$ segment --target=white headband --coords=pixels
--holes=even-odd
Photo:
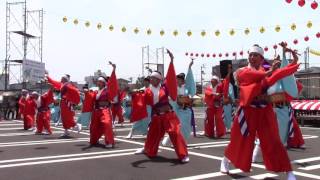
[[[39,93],[35,91],[34,92],[33,90],[32,95],[39,95]]]
[[[102,81],[102,82],[106,83],[106,82],[105,78],[101,77],[100,78],[99,76],[98,81]]]
[[[70,81],[70,79],[68,75],[66,74],[61,77],[65,79],[68,81]]]
[[[150,77],[154,77],[160,80],[162,80],[162,75],[158,72],[155,71],[151,73]]]
[[[215,76],[212,76],[211,80],[215,79],[216,80],[219,82],[220,81],[219,77],[214,75]]]
[[[264,56],[264,50],[260,47],[256,46],[252,46],[249,51],[249,55],[251,53],[257,53],[261,55],[262,56]]]

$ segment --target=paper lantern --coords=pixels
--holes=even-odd
[[[287,3],[291,3],[293,1],[291,0],[286,0]]]
[[[190,53],[190,56],[193,56],[193,53]]]
[[[90,22],[88,21],[86,21],[85,24],[86,27],[89,27],[90,26]]]
[[[304,38],[305,41],[309,41],[309,37],[307,36],[305,37]]]
[[[201,57],[204,57],[204,54],[202,52]]]
[[[305,5],[305,0],[299,0],[298,3],[299,6],[302,7]]]
[[[281,28],[278,24],[275,28],[276,33],[277,32],[280,32]]]
[[[296,28],[296,24],[294,22],[291,26],[291,30],[295,30]]]
[[[263,27],[261,27],[259,31],[261,32],[259,33],[264,33],[265,32],[265,28]]]
[[[173,35],[176,36],[178,35],[178,31],[176,29],[174,32],[173,30]]]
[[[230,54],[226,53],[225,56],[228,57],[229,55]]]
[[[76,25],[79,23],[78,19],[76,19],[72,22]]]
[[[122,27],[121,31],[124,32],[126,32],[126,27]]]
[[[215,33],[216,36],[219,36],[220,35],[220,31],[218,30],[216,30]]]
[[[206,34],[206,31],[203,30],[201,33],[201,35],[203,38]]]
[[[319,31],[316,35],[317,38],[320,38],[320,33]]]
[[[293,42],[295,45],[298,44],[298,40],[296,38]]]
[[[232,55],[235,56],[236,56],[236,52],[233,52]]]
[[[315,1],[314,0],[311,4],[311,8],[315,10],[316,8],[317,10],[318,5],[319,4]]]
[[[277,49],[277,45],[275,44],[273,47],[273,49]]]
[[[67,22],[67,17],[63,17],[63,22],[67,23],[65,22]]]
[[[134,29],[134,33],[137,34],[139,33],[139,29],[137,27]]]
[[[250,32],[249,28],[246,28],[244,32],[247,36]]]
[[[148,29],[147,31],[147,35],[151,35],[152,32],[151,29]]]
[[[208,59],[210,56],[210,54],[207,54]]]
[[[186,51],[185,55],[188,56],[188,53]]]
[[[222,57],[222,55],[223,54],[219,53],[219,57]]]
[[[200,54],[196,53],[195,56],[198,57],[199,55]]]
[[[110,25],[109,28],[110,31],[113,31],[114,29],[113,25]]]
[[[188,34],[186,35],[190,37],[192,34],[193,33],[189,30],[187,33]]]
[[[267,52],[268,51],[268,47],[265,47],[264,50],[265,51]]]
[[[97,29],[101,29],[102,28],[102,24],[100,23],[97,24]]]
[[[215,58],[216,56],[216,54],[213,54],[212,57]]]
[[[235,30],[233,29],[231,29],[229,33],[232,37],[235,33]]]
[[[162,37],[165,33],[165,31],[163,30],[162,31],[161,29],[160,34]]]
[[[313,24],[311,23],[313,22],[309,21],[307,23],[307,27],[310,28],[311,28]]]
[[[242,57],[243,55],[243,51],[240,51],[239,53]]]

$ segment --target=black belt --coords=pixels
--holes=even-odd
[[[39,109],[38,107],[38,112],[45,112],[49,110],[51,110],[47,107],[40,107]]]
[[[110,108],[111,104],[109,101],[99,101],[95,103],[95,108],[96,110]]]

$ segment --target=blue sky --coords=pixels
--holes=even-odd
[[[185,56],[185,52],[223,53],[244,50],[246,51],[251,45],[257,43],[263,46],[268,45],[269,50],[266,54],[267,58],[273,56],[272,45],[283,40],[290,41],[289,45],[293,46],[292,42],[296,37],[301,41],[294,47],[301,52],[308,46],[319,51],[320,39],[315,38],[316,32],[320,31],[320,8],[314,11],[310,7],[311,0],[307,0],[304,8],[299,7],[295,1],[288,5],[284,0],[248,0],[244,1],[234,0],[183,0],[71,0],[28,0],[29,9],[36,9],[43,8],[45,12],[44,35],[44,61],[48,70],[53,77],[58,78],[65,73],[71,74],[73,80],[83,81],[84,76],[92,74],[95,70],[100,69],[110,74],[111,69],[106,62],[108,58],[118,65],[117,72],[119,77],[127,78],[141,76],[141,47],[148,45],[153,49],[163,46],[172,50],[175,55],[175,63],[177,73],[186,71],[190,59]],[[0,0],[0,58],[5,59],[5,0]],[[194,72],[196,79],[200,79],[200,65],[206,64],[206,78],[209,79],[211,70],[209,67],[219,63],[219,59],[207,58],[198,58],[194,66]],[[311,66],[320,65],[320,57],[310,55]],[[290,23],[297,23],[297,31],[290,30]],[[87,29],[82,20],[89,20],[92,25]],[[276,25],[281,25],[281,30],[278,34],[273,30]],[[152,28],[152,36],[147,36],[145,32],[147,28]],[[236,29],[236,34],[232,37],[228,33],[231,28]],[[243,30],[248,27],[251,31],[249,36],[244,35]],[[76,27],[71,21],[77,17],[80,22]],[[310,29],[305,25],[310,19],[314,26]],[[206,29],[207,37],[201,37],[199,32]],[[115,28],[114,32],[110,32],[107,28],[111,23]],[[127,26],[127,33],[122,33],[119,29],[123,26]],[[263,25],[267,31],[263,34],[259,33],[259,29]],[[219,37],[214,36],[214,31],[218,29],[222,32]],[[132,31],[136,27],[140,28],[140,33],[136,35]],[[100,22],[104,25],[99,31],[95,25]],[[162,28],[167,33],[162,37],[158,34]],[[180,34],[175,38],[172,33],[176,28]],[[186,36],[186,32],[190,29],[194,34],[190,37]],[[307,35],[311,38],[308,42],[303,42],[303,37]],[[61,22],[64,16],[68,17],[68,23]]]

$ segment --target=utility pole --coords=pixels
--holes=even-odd
[[[201,87],[201,92],[202,94],[203,84],[203,75],[205,75],[204,68],[205,70],[205,64],[202,64],[201,67],[201,77],[200,81]]]

